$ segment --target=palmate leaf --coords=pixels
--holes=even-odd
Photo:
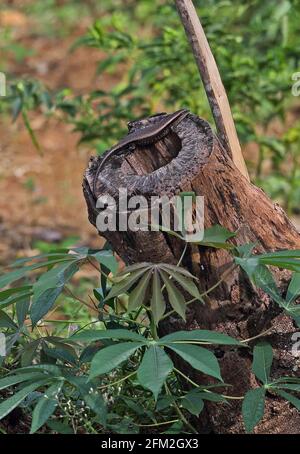
[[[182,292],[183,290],[198,300],[202,301],[199,291],[194,281],[196,278],[188,271],[181,267],[168,264],[161,264],[141,263],[127,267],[115,277],[116,282],[107,296],[106,301],[125,292],[130,292],[129,297],[129,311],[136,309],[142,305],[146,305],[150,306],[153,316],[154,321],[157,325],[166,310],[165,296],[163,292],[164,287],[168,296],[168,302],[177,313],[185,320],[186,301]]]

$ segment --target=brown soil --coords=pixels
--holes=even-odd
[[[86,208],[81,189],[82,176],[92,151],[86,146],[76,146],[80,136],[72,132],[72,127],[54,119],[46,119],[43,114],[33,114],[31,118],[32,126],[37,136],[43,151],[43,157],[37,152],[21,120],[13,124],[9,118],[1,118],[0,129],[1,142],[0,183],[0,252],[2,264],[7,262],[12,256],[26,254],[34,239],[57,240],[73,235],[80,237],[82,243],[100,243],[94,231],[87,219]],[[11,28],[18,43],[29,49],[34,50],[34,54],[25,58],[22,63],[18,63],[7,54],[7,73],[16,76],[29,76],[40,80],[53,90],[69,86],[77,94],[84,94],[100,86],[106,88],[117,82],[115,78],[96,79],[95,74],[96,66],[101,56],[98,50],[79,48],[70,54],[70,47],[76,38],[84,33],[94,18],[86,18],[71,36],[61,39],[33,35],[31,20],[18,11],[8,10],[0,13],[0,23]]]

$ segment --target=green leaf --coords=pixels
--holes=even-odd
[[[252,256],[248,258],[235,258],[236,263],[240,264],[250,277],[251,277],[256,268],[260,265],[268,265],[275,266],[281,268],[285,268],[296,272],[300,272],[300,250],[288,250],[284,251],[280,251]]]
[[[7,300],[7,298],[11,296],[16,294],[25,292],[27,293],[33,287],[30,285],[26,285],[24,286],[18,287],[5,290],[0,292],[0,302]]]
[[[280,305],[282,306],[283,300],[279,292],[275,281],[272,274],[269,270],[265,265],[259,265],[255,271],[252,276],[252,280],[255,285],[265,291],[269,295]]]
[[[35,324],[46,315],[53,306],[56,300],[63,290],[64,286],[79,269],[78,263],[73,261],[72,263],[65,263],[53,268],[46,273],[44,273],[33,287],[34,293],[32,304],[30,310],[30,315],[33,325],[37,325]]]
[[[38,372],[20,374],[16,375],[8,376],[0,380],[0,390],[4,389],[13,385],[21,383],[25,381],[34,380],[38,380],[45,377],[42,374],[37,371]]]
[[[42,427],[54,412],[58,404],[57,396],[61,390],[63,385],[63,381],[54,384],[47,389],[42,397],[38,401],[33,411],[32,416],[32,421],[31,425],[30,434],[34,433]]]
[[[97,353],[93,358],[91,365],[90,375],[89,380],[97,376],[105,374],[109,372],[117,367],[122,363],[128,359],[137,349],[141,347],[141,342],[126,342],[104,348]]]
[[[0,328],[9,328],[14,330],[18,329],[18,327],[14,322],[4,311],[0,310]]]
[[[169,302],[174,310],[185,320],[185,318],[186,306],[184,297],[171,281],[165,272],[160,272],[161,276],[163,280],[167,290],[169,301]]]
[[[159,411],[165,410],[166,409],[170,407],[177,399],[175,396],[167,395],[160,395],[157,400],[156,406],[156,410]]]
[[[300,296],[300,273],[294,273],[290,282],[289,285],[287,292],[286,299],[287,304],[290,304],[295,301],[296,298]]]
[[[194,368],[206,374],[214,377],[222,381],[219,365],[217,359],[214,354],[210,351],[204,348],[198,346],[187,344],[175,344],[171,343],[173,344],[168,344],[168,348],[172,349],[176,353],[180,356]]]
[[[154,345],[147,349],[144,355],[141,363],[138,369],[137,373],[137,377],[141,385],[148,389],[150,389],[153,393],[155,400],[157,400],[158,395],[169,374],[173,369],[174,366],[172,361],[162,348]]]
[[[134,289],[130,292],[129,299],[129,305],[128,307],[129,311],[135,310],[136,309],[144,304],[144,301],[146,293],[151,276],[151,272],[146,272]]]
[[[218,332],[214,331],[195,329],[197,330],[185,331],[179,331],[172,333],[160,338],[159,343],[166,345],[171,342],[182,341],[192,341],[203,342],[208,344],[231,345],[237,345],[244,346],[239,341],[225,334]]]
[[[0,404],[0,419],[4,418],[7,415],[23,401],[29,394],[37,389],[48,381],[49,381],[49,378],[48,378],[31,384],[23,388],[11,397],[2,401]]]
[[[11,296],[4,300],[0,302],[0,306],[2,310],[3,309],[14,304],[19,302],[22,301],[27,298],[29,299],[32,295],[33,293],[31,289],[30,291],[26,291],[13,294]]]
[[[202,301],[204,301],[203,300],[197,287],[190,277],[188,278],[184,276],[180,273],[175,271],[173,271],[171,275],[173,279],[179,283],[181,287],[194,297]]]
[[[250,279],[254,278],[253,277],[254,272],[256,271],[260,264],[258,256],[251,256],[249,257],[235,257],[234,259],[236,263],[237,264],[246,272]]]
[[[256,245],[255,243],[247,243],[239,246],[235,246],[234,253],[238,256],[242,258],[248,258],[251,254],[252,251]]]
[[[59,259],[55,260],[51,260],[44,262],[40,262],[29,266],[23,267],[14,271],[4,274],[0,279],[0,288],[2,288],[11,283],[25,276],[28,272],[41,268],[48,266],[54,265],[61,262],[73,262],[75,258],[72,258],[72,254],[69,254],[70,258]]]
[[[125,276],[121,281],[116,284],[115,283],[107,296],[106,296],[105,300],[108,300],[126,292],[145,272],[145,268],[137,271],[133,271],[127,278],[125,274]]]
[[[138,341],[147,344],[147,339],[141,335],[135,332],[123,329],[109,329],[107,330],[85,330],[71,336],[67,341],[86,342],[92,342],[103,339],[110,339],[127,340]]]
[[[98,416],[100,420],[102,425],[106,426],[107,411],[105,401],[101,394],[99,394],[96,388],[90,386],[90,383],[86,384],[86,383],[74,383],[79,391],[82,398],[85,402],[88,407]]]
[[[23,347],[23,349],[21,357],[21,366],[24,367],[31,365],[36,353],[38,348],[40,344],[40,338],[36,340],[31,342],[27,344]]]
[[[28,373],[37,371],[41,371],[45,373],[45,378],[49,373],[49,376],[56,377],[61,377],[61,371],[59,367],[55,365],[49,364],[35,364],[37,365],[33,365],[20,368],[14,370],[13,373],[17,374],[19,373],[28,372]]]
[[[277,384],[275,387],[279,389],[286,389],[291,391],[300,392],[300,383],[284,383],[280,384]]]
[[[271,368],[273,360],[273,352],[272,347],[268,342],[262,341],[255,345],[253,352],[253,358],[252,371],[260,381],[265,384],[269,382]]]
[[[187,270],[185,268],[169,264],[163,263],[162,264],[156,265],[154,265],[156,269],[160,270],[160,269],[166,272],[171,276],[173,276],[178,273],[188,278],[198,280],[196,277]]]
[[[197,390],[193,390],[186,394],[182,400],[182,406],[192,414],[196,416],[198,416],[202,411],[204,407],[204,403],[202,399],[199,396],[199,392],[198,394]]]
[[[61,293],[64,287],[57,287],[48,289],[32,302],[30,313],[31,320],[34,325],[46,315],[53,306],[56,300]]]
[[[276,392],[282,397],[288,401],[299,411],[300,411],[300,399],[298,398],[297,398],[291,394],[286,392],[282,390],[276,389]]]
[[[244,422],[245,428],[247,433],[251,433],[256,425],[260,422],[264,415],[265,401],[265,388],[257,388],[248,391],[245,396],[243,402],[242,407],[242,411]]]
[[[201,399],[210,401],[215,402],[226,402],[226,398],[225,398],[220,394],[212,392],[205,392],[197,389],[196,391],[195,389],[195,393],[197,392],[198,395]]]
[[[28,296],[24,296],[17,301],[16,308],[16,314],[18,322],[19,327],[22,327],[27,316],[30,304],[30,296],[26,295]]]
[[[104,265],[107,268],[114,274],[117,272],[118,267],[118,263],[112,251],[105,250],[101,250],[93,254],[89,254],[90,257],[94,257],[98,262],[100,265]]]
[[[61,434],[74,434],[74,432],[72,428],[66,424],[64,423],[62,423],[56,420],[49,420],[51,421],[47,421],[47,426],[52,430]]]
[[[161,284],[159,274],[157,269],[155,269],[154,272],[152,283],[152,295],[151,302],[150,304],[154,322],[157,326],[164,313],[165,313],[166,305],[162,292],[161,288]]]
[[[66,282],[70,280],[74,274],[78,271],[79,267],[78,261],[73,260],[71,263],[69,262],[61,264],[52,268],[45,273],[43,273],[33,287],[34,291],[34,296],[33,301],[34,301],[47,290],[64,286]]]
[[[205,246],[217,248],[227,249],[231,249],[234,247],[230,244],[226,243],[227,240],[237,235],[235,234],[237,233],[228,231],[228,230],[220,225],[216,225],[204,230],[204,236],[202,240],[195,243]]]

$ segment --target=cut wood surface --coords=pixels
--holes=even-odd
[[[193,4],[192,0],[175,0],[176,6],[182,21],[187,37],[190,42],[193,52],[205,89],[216,125],[219,137],[224,147],[231,155],[233,161],[236,166],[245,177],[249,180],[249,175],[242,153],[226,92],[222,82],[218,68],[199,18]]]
[[[255,252],[300,248],[300,235],[281,208],[270,200],[262,190],[254,186],[241,174],[207,122],[190,113],[182,122],[172,128],[168,136],[149,146],[144,146],[111,158],[105,164],[95,184],[95,195],[92,190],[96,171],[101,158],[94,158],[86,172],[83,186],[88,208],[90,222],[95,226],[97,213],[95,206],[97,196],[108,194],[116,198],[120,187],[127,189],[128,195],[139,194],[148,197],[152,195],[175,195],[183,191],[192,191],[205,197],[205,228],[218,224],[238,233],[232,242],[239,245],[251,242],[256,243]],[[227,251],[190,244],[182,264],[198,277],[201,292],[206,291],[222,278],[222,283],[215,291],[210,293],[204,306],[198,303],[189,306],[186,324],[176,316],[170,317],[160,324],[160,332],[164,334],[182,329],[204,328],[220,331],[240,339],[250,338],[274,326],[274,331],[270,336],[276,359],[275,376],[286,375],[296,364],[291,352],[292,345],[291,336],[297,330],[290,319],[282,314],[278,308],[265,293],[254,288],[239,268],[232,268],[233,259]],[[164,262],[177,264],[185,243],[163,232],[128,232],[104,232],[104,236],[126,263],[147,262]],[[233,385],[224,392],[239,397],[256,384],[251,368],[251,354],[247,349],[239,350],[223,347],[217,349],[224,381]],[[241,415],[241,400],[231,402],[230,412],[226,406],[209,404],[197,423],[199,431],[210,430],[221,433],[239,433],[244,431]],[[266,417],[256,430],[263,433],[276,433],[277,427],[280,433],[300,433],[300,417],[294,414],[287,403],[269,395],[267,402]],[[290,278],[289,272],[277,269],[275,276],[279,286],[284,290]],[[201,383],[208,383],[208,378],[197,375],[185,364],[180,364],[188,375]],[[290,417],[294,418],[292,426],[288,422]]]

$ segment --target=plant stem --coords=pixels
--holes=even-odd
[[[180,418],[191,431],[192,433],[197,434],[198,432],[196,430],[185,417],[176,403],[177,402],[173,402],[173,405],[177,413]],[[165,382],[165,387],[166,393],[170,396],[172,396],[172,394],[169,389],[167,384]]]
[[[138,424],[134,423],[136,426],[141,427],[154,427],[164,425],[171,424],[179,421],[179,419],[175,419],[173,420],[167,421],[159,423],[147,424]]]
[[[108,385],[104,385],[98,388],[101,389],[105,389],[109,387],[114,386],[126,380],[137,373],[136,371],[135,371],[131,373],[121,379],[118,380],[112,383],[106,384]]]
[[[260,333],[260,334],[257,335],[247,339],[245,339],[239,342],[243,343],[247,343],[251,341],[264,336],[270,333],[274,328],[273,326],[271,327],[265,331]]]
[[[98,312],[98,310],[97,310],[92,306],[84,300],[80,298],[73,293],[69,287],[65,286],[64,290],[68,293],[69,293],[69,296],[76,300],[91,310]]]
[[[174,368],[174,371],[181,375],[184,378],[194,386],[198,388],[202,388],[202,391],[208,393],[213,393],[209,390],[205,389],[203,389],[201,385],[199,385],[188,377],[186,375],[176,368]],[[239,400],[244,399],[244,396],[230,396],[222,394],[219,395],[227,399],[235,400]]]

